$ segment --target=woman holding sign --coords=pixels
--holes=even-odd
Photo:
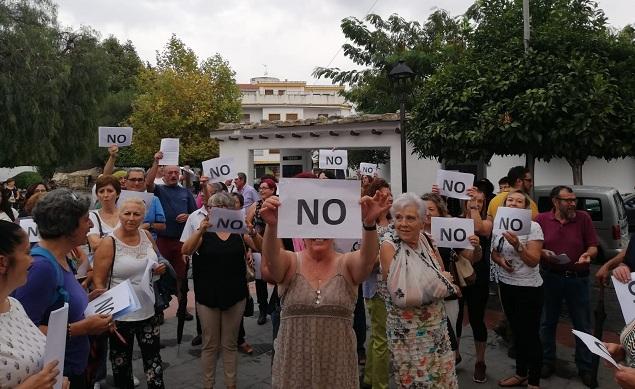
[[[451,348],[444,305],[444,298],[457,294],[457,287],[451,284],[451,276],[444,270],[442,262],[437,256],[431,241],[423,232],[426,211],[425,202],[412,193],[404,193],[394,200],[391,211],[395,229],[393,235],[385,235],[380,251],[380,257],[383,280],[380,285],[385,298],[388,313],[387,328],[388,343],[392,358],[392,366],[396,381],[401,387],[436,388],[459,388],[455,370],[455,357]]]
[[[505,314],[515,335],[514,339],[516,350],[516,374],[499,381],[499,386],[504,387],[525,386],[535,388],[539,388],[542,359],[542,352],[539,331],[543,299],[543,281],[538,268],[542,247],[543,235],[540,225],[532,221],[529,235],[516,236],[513,232],[503,231],[495,231],[492,236],[492,246],[491,259],[498,269],[498,280],[501,299]],[[530,209],[530,199],[524,192],[517,190],[511,190],[507,196],[505,206],[511,208]]]
[[[57,367],[59,361],[51,362],[42,368],[41,361],[45,355],[46,337],[31,321],[19,301],[9,296],[16,288],[25,284],[27,280],[27,272],[32,262],[29,250],[29,240],[26,233],[15,223],[0,220],[0,360],[5,361],[0,376],[0,388],[30,389],[53,389],[59,371]],[[20,347],[20,352],[14,352],[14,348]]]
[[[378,191],[373,198],[366,196],[360,199],[363,229],[361,250],[342,254],[335,252],[333,239],[304,239],[305,248],[299,253],[284,250],[278,237],[278,209],[281,203],[274,195],[263,202],[260,215],[267,225],[263,241],[263,264],[268,270],[272,279],[278,284],[282,304],[281,321],[279,332],[274,344],[275,354],[273,363],[272,384],[273,388],[306,388],[310,387],[352,389],[359,388],[356,345],[352,322],[358,287],[370,274],[378,254],[376,219],[389,208],[387,196]]]
[[[51,312],[63,306],[64,302],[69,303],[67,338],[64,366],[64,376],[68,376],[72,388],[87,388],[85,372],[89,357],[89,335],[98,335],[111,329],[113,324],[111,315],[99,315],[83,316],[89,301],[104,291],[97,290],[88,295],[76,278],[67,260],[67,254],[85,241],[87,233],[92,226],[88,214],[89,200],[78,196],[66,189],[58,189],[46,194],[36,205],[33,211],[33,218],[37,225],[41,239],[38,246],[32,249],[33,263],[29,269],[27,283],[16,290],[15,296],[22,304],[29,317],[43,332],[47,331],[49,316]]]
[[[156,246],[149,232],[140,228],[145,215],[145,203],[139,198],[129,198],[120,205],[118,226],[109,237],[104,240],[95,253],[93,282],[97,288],[112,288],[127,280],[131,282],[132,286],[138,297],[141,308],[117,319],[116,325],[118,330],[110,336],[110,357],[115,385],[120,388],[133,388],[132,359],[133,344],[135,336],[141,351],[148,388],[159,389],[164,388],[162,364],[160,353],[160,329],[154,306],[155,299],[152,284],[152,274],[161,275],[165,270],[165,265],[159,265]]]
[[[224,383],[227,388],[236,388],[237,339],[248,293],[246,274],[246,258],[247,244],[251,244],[250,236],[226,232],[208,232],[209,221],[206,217],[201,222],[198,229],[183,244],[182,251],[183,255],[192,255],[194,288],[198,314],[200,319],[202,331],[202,346],[201,359],[203,370],[203,388],[213,388],[215,381],[217,354],[222,350],[224,366]],[[213,194],[208,201],[208,212],[211,217],[215,209],[222,208],[235,209],[235,201],[228,193],[221,192]]]

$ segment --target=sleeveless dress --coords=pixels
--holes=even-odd
[[[620,336],[620,341],[625,351],[625,359],[626,365],[632,368],[635,368],[635,320],[633,320],[624,328]]]
[[[300,272],[300,253],[296,253],[296,272],[288,287],[281,296],[282,306],[280,330],[274,343],[275,351],[272,376],[272,388],[304,388],[321,389],[325,388],[350,389],[359,389],[356,344],[356,338],[352,326],[354,310],[357,298],[357,288],[350,287],[342,273],[342,259],[338,260],[336,275],[320,285],[319,290],[314,290],[307,280]]]
[[[392,374],[399,388],[458,389],[458,383],[455,368],[455,356],[452,350],[447,325],[446,314],[443,300],[438,300],[430,304],[419,307],[401,308],[395,305],[388,290],[386,280],[378,282],[378,291],[385,299],[387,311],[387,337],[392,363]],[[394,246],[392,234],[386,233],[382,241],[388,241]]]

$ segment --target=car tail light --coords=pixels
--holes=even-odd
[[[616,240],[620,240],[621,238],[621,230],[620,225],[613,225],[612,228],[613,239]]]

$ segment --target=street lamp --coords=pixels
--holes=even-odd
[[[401,166],[402,188],[402,193],[407,192],[407,179],[406,156],[406,139],[405,116],[406,86],[408,80],[413,78],[415,74],[409,66],[401,59],[392,69],[389,73],[389,76],[395,85],[399,87],[400,91],[400,130],[401,152]]]

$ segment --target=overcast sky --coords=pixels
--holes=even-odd
[[[355,67],[339,50],[345,40],[340,27],[341,20],[351,15],[362,19],[369,11],[385,17],[395,12],[408,20],[424,21],[435,8],[442,8],[454,15],[461,15],[473,1],[469,0],[225,0],[58,0],[58,20],[62,25],[77,28],[83,25],[90,26],[100,32],[104,38],[112,34],[123,41],[131,39],[143,61],[155,62],[155,52],[162,49],[173,32],[202,59],[219,52],[235,71],[237,82],[247,83],[251,77],[264,75],[266,68],[269,76],[292,80],[302,80],[323,84],[329,81],[312,79],[311,74],[315,66],[328,66],[349,69]],[[635,22],[635,8],[632,0],[598,0],[599,5],[605,12],[611,25],[618,27]]]

